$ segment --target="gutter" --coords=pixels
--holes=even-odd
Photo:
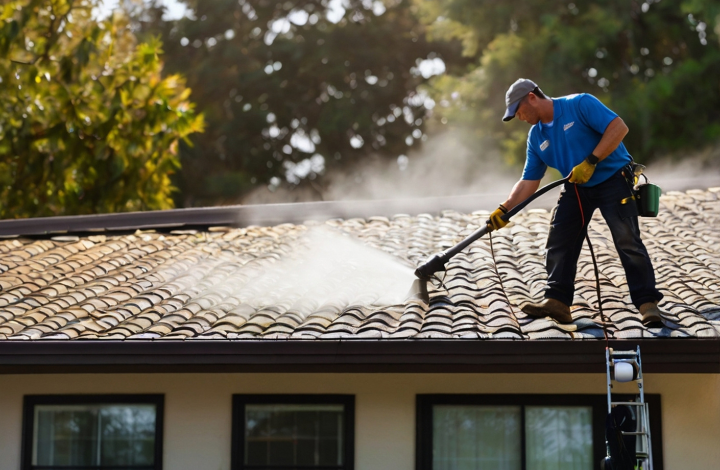
[[[109,341],[0,341],[0,374],[52,373],[225,373],[229,372],[418,373],[603,373],[605,369],[605,343],[600,341],[548,341],[470,340],[452,339],[448,340],[360,340],[338,341],[269,340],[247,341],[199,340],[178,341],[170,340],[149,341],[143,340]],[[634,349],[637,345],[641,346],[644,371],[648,373],[720,373],[720,339],[652,339],[635,341],[611,341],[610,346],[619,349]]]

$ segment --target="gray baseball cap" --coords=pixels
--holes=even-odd
[[[507,122],[514,118],[520,101],[538,86],[532,80],[520,78],[510,86],[506,93],[505,101],[506,103],[506,111],[502,121]]]

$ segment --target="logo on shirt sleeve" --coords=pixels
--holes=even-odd
[[[541,151],[543,151],[547,149],[550,143],[549,144],[549,140],[545,140],[545,141],[541,143],[540,148]]]
[[[566,131],[574,125],[574,121],[573,121],[569,123],[564,125],[564,131]]]

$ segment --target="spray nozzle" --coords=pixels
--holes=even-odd
[[[417,278],[423,281],[429,281],[437,272],[445,270],[445,264],[449,261],[445,252],[441,252],[432,256],[423,264],[414,271]]]
[[[427,259],[425,263],[419,266],[415,271],[415,275],[418,279],[414,281],[409,293],[407,297],[414,298],[418,298],[426,304],[429,304],[429,295],[427,285],[434,277],[442,286],[442,281],[437,277],[437,273],[441,271],[445,271],[445,265],[451,256],[446,252],[440,252]]]

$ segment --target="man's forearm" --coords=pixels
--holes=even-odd
[[[592,153],[600,160],[602,160],[612,153],[620,144],[625,136],[628,132],[628,128],[620,117],[616,117],[607,127],[600,141]]]
[[[521,179],[515,184],[508,197],[508,199],[501,204],[509,211],[518,204],[529,197],[537,191],[541,180],[523,180]]]

